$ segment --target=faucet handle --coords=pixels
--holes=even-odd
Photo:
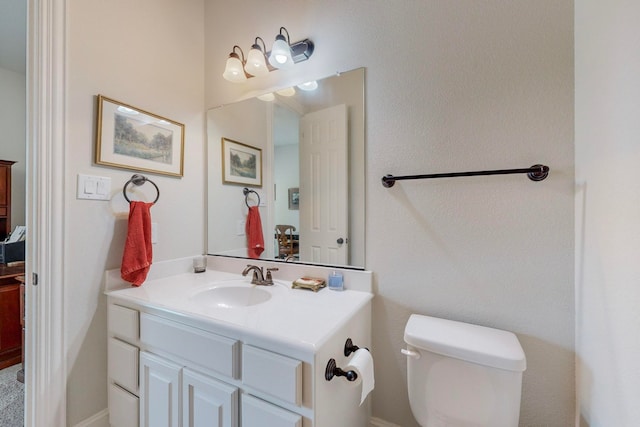
[[[274,271],[278,271],[279,269],[280,268],[273,267],[271,268],[267,268],[266,271],[267,271],[266,276],[266,280],[271,281],[272,281],[272,276],[271,272]]]
[[[265,280],[265,284],[268,285],[273,285],[273,280],[271,272],[273,271],[277,271],[280,269],[273,267],[272,268],[268,268],[266,269],[267,271]]]

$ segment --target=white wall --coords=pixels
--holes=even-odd
[[[292,225],[299,231],[300,216],[298,210],[289,209],[289,188],[299,188],[299,145],[295,144],[274,146],[274,180],[276,185],[275,212],[275,223]]]
[[[25,189],[26,153],[26,75],[0,67],[0,128],[3,134],[0,138],[0,159],[16,161],[12,168],[12,193],[11,228],[14,229],[16,225],[25,225]]]
[[[376,389],[373,396],[373,415],[406,427],[417,427],[410,412],[406,391],[406,359],[398,352],[403,345],[403,329],[410,313],[428,314],[516,331],[529,360],[524,383],[521,425],[569,426],[574,421],[574,389],[573,42],[573,1],[544,0],[532,2],[482,1],[420,1],[394,2],[379,0],[323,1],[319,2],[239,0],[233,3],[210,0],[206,1],[206,106],[225,104],[261,87],[279,86],[366,66],[367,203],[366,222],[366,267],[375,273],[376,296],[373,315],[373,350],[376,361]],[[269,47],[280,26],[287,26],[293,42],[309,36],[317,45],[313,57],[288,72],[275,72],[242,85],[229,84],[220,77],[228,54],[235,43],[247,50],[256,35],[264,38]],[[525,167],[541,162],[552,167],[549,179],[535,184],[523,176],[482,177],[397,183],[393,189],[383,189],[379,179],[386,174],[411,174]]]
[[[575,63],[576,195],[576,307],[577,313],[576,336],[578,391],[580,425],[585,427],[636,426],[640,417],[638,356],[640,352],[640,318],[637,313],[640,302],[640,264],[636,256],[640,251],[640,183],[635,173],[640,156],[640,97],[640,3],[632,0],[589,0],[576,3],[575,20]]]
[[[241,0],[232,3],[207,0],[203,23],[202,0],[111,1],[69,0],[67,70],[66,222],[65,317],[69,369],[68,422],[70,426],[106,407],[106,312],[101,290],[103,270],[119,266],[125,232],[126,205],[119,191],[132,172],[93,165],[95,95],[100,93],[186,124],[185,178],[152,177],[161,189],[161,199],[151,212],[160,226],[160,243],[154,247],[156,261],[200,253],[204,237],[204,198],[203,113],[206,108],[227,103],[252,90],[319,77],[362,66],[367,67],[367,224],[366,267],[375,272],[374,339],[378,386],[373,397],[374,415],[407,427],[415,427],[406,396],[405,359],[399,354],[404,324],[413,311],[516,331],[529,358],[524,380],[522,425],[568,426],[572,423],[574,403],[573,334],[573,4],[572,0],[524,2],[486,1],[400,2],[369,0],[306,2],[280,0],[282,13],[276,17],[272,2]],[[287,73],[278,72],[242,85],[232,85],[221,78],[224,62],[234,43],[248,48],[258,34],[270,45],[281,24],[286,26],[294,41],[308,36],[317,44],[313,58]],[[528,166],[540,161],[553,169],[548,180],[534,184],[521,175],[399,183],[392,189],[381,188],[380,177],[387,173],[405,174]],[[78,172],[112,177],[114,198],[109,202],[75,200],[75,182]]]
[[[260,200],[265,204],[259,208],[265,246],[265,251],[261,254],[261,258],[273,258],[271,231],[268,227],[270,223],[269,212],[266,206],[273,198],[272,158],[270,122],[273,105],[255,98],[221,108],[213,109],[207,112],[207,155],[211,178],[207,182],[207,190],[209,199],[207,252],[235,256],[247,256],[247,238],[244,232],[248,209],[243,190],[247,185],[239,184],[225,184],[222,180],[222,138],[248,145],[260,149],[262,158],[262,187],[248,187],[259,194]],[[249,205],[253,206],[257,201],[254,194],[250,194]],[[248,121],[248,117],[253,119]]]
[[[178,178],[146,173],[160,188],[160,199],[152,209],[152,217],[159,225],[159,242],[153,247],[155,261],[200,254],[204,247],[204,170],[203,141],[204,136],[203,57],[203,1],[157,0],[125,1],[69,0],[67,22],[67,135],[65,163],[66,186],[65,207],[65,327],[68,350],[68,425],[73,425],[107,407],[106,350],[106,301],[102,293],[104,269],[119,268],[125,236],[128,206],[122,195],[122,187],[134,172],[94,165],[95,108],[98,93],[185,124],[184,178]],[[76,177],[78,173],[112,177],[112,197],[110,201],[76,200]],[[153,186],[139,188],[150,202],[156,196]]]

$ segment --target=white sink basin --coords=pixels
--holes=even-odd
[[[258,287],[254,285],[240,284],[236,282],[235,284],[221,284],[215,287],[211,288],[195,293],[191,298],[201,304],[211,306],[215,306],[223,308],[232,308],[252,306],[263,303],[271,299],[272,294],[264,288]]]

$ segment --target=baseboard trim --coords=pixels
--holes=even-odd
[[[73,427],[109,427],[108,409],[104,409],[91,417],[86,419],[79,423]],[[400,426],[375,417],[371,417],[369,421],[369,427],[402,427]]]
[[[109,424],[108,409],[105,409],[84,420],[74,426],[75,427],[110,427]]]
[[[401,426],[386,421],[378,418],[372,417],[371,417],[369,422],[369,426],[372,427],[401,427]]]

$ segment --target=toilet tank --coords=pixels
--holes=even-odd
[[[424,427],[518,427],[522,380],[522,373],[526,368],[526,358],[517,337],[511,332],[449,320],[413,314],[405,327],[404,339],[407,344],[407,361],[408,390],[411,408],[415,418]]]

